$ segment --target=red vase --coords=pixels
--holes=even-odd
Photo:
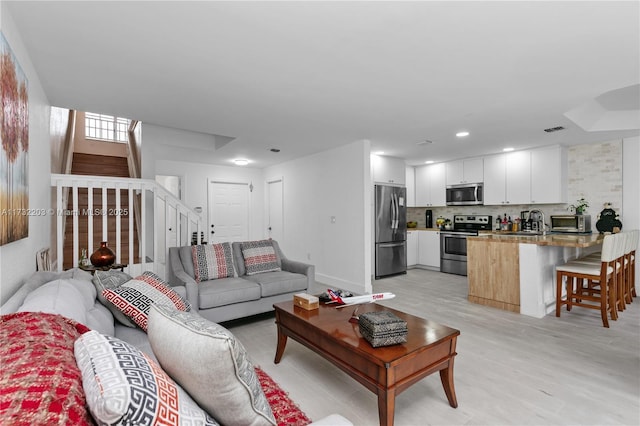
[[[107,245],[106,241],[100,242],[100,247],[90,256],[90,260],[92,264],[96,267],[103,267],[112,265],[115,261],[115,255],[112,251]]]

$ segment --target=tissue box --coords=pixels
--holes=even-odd
[[[305,293],[299,293],[294,295],[294,305],[302,308],[306,310],[313,310],[319,308],[319,298]]]
[[[387,311],[372,312],[364,313],[359,316],[359,327],[361,335],[374,347],[378,347],[391,345],[405,343],[407,339],[408,330],[406,321],[401,319],[391,312]]]

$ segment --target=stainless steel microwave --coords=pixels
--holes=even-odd
[[[552,215],[550,218],[551,231],[558,232],[581,233],[587,233],[591,232],[591,215]]]
[[[446,187],[446,205],[451,206],[476,205],[484,205],[483,188],[483,183],[475,183],[473,184],[450,185]]]

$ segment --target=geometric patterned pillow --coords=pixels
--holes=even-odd
[[[276,254],[271,240],[262,240],[258,241],[241,242],[241,248],[244,259],[246,271],[246,275],[252,275],[265,272],[281,271],[281,267],[278,263]]]
[[[157,363],[135,347],[114,337],[103,335],[96,331],[91,331],[81,336],[75,343],[75,358],[82,375],[82,382],[90,412],[98,424],[127,424],[138,425],[169,424],[174,425],[185,424],[218,425],[216,421],[196,404],[183,389],[178,386],[162,369]]]
[[[137,326],[116,307],[110,302],[106,300],[102,294],[102,291],[106,289],[114,289],[131,280],[131,276],[124,272],[113,270],[104,271],[97,270],[94,275],[92,281],[95,287],[96,287],[98,300],[111,311],[115,319],[122,324],[129,327],[135,328]]]
[[[162,279],[152,272],[146,271],[141,275],[114,289],[105,289],[102,293],[105,298],[112,303],[127,316],[133,320],[142,330],[147,331],[147,322],[150,306],[154,304],[169,306],[181,311],[191,311],[191,304],[168,286]]]
[[[200,245],[192,246],[192,257],[194,268],[195,281],[197,282],[237,276],[234,266],[231,244],[228,241],[223,243],[208,245]]]

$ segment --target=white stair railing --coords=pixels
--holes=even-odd
[[[191,244],[193,233],[197,233],[197,243],[201,242],[202,221],[200,215],[191,209],[153,180],[111,177],[61,174],[51,174],[51,185],[56,188],[56,198],[52,209],[56,217],[57,270],[62,271],[64,263],[64,222],[67,216],[72,216],[73,238],[73,267],[78,267],[80,254],[79,239],[79,216],[86,216],[88,222],[87,231],[88,255],[100,244],[93,241],[93,227],[95,218],[102,219],[102,241],[108,241],[108,216],[115,216],[115,244],[109,241],[109,246],[116,255],[116,263],[121,263],[122,255],[122,221],[128,220],[128,258],[130,262],[127,267],[127,272],[131,275],[137,275],[146,270],[151,270],[164,278],[166,273],[166,261],[169,244],[179,246]],[[134,198],[139,195],[141,200],[140,227],[138,234],[134,233],[134,217],[133,212]],[[79,210],[79,188],[87,189],[88,206],[84,212]],[[68,187],[72,200],[72,210],[68,209],[64,194]],[[101,190],[101,202],[94,202],[94,193],[96,189]],[[122,194],[128,199],[128,212],[123,211]],[[134,253],[134,239],[139,236],[138,252]],[[139,263],[132,263],[135,258],[141,259]]]

